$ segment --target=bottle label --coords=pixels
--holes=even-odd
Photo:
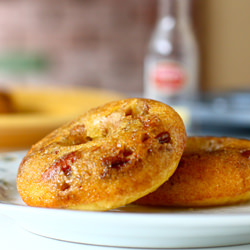
[[[181,91],[184,87],[186,83],[186,79],[187,79],[185,70],[178,64],[173,62],[159,62],[153,70],[152,75],[152,81],[155,88],[163,94],[175,94]]]

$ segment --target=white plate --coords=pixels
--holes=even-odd
[[[250,243],[250,204],[217,208],[203,209],[179,209],[151,208],[131,205],[107,212],[95,212],[77,211],[62,209],[52,209],[28,207],[24,205],[19,196],[16,189],[15,180],[18,166],[25,152],[15,152],[10,153],[0,154],[0,213],[4,214],[12,218],[25,229],[36,234],[65,241],[97,245],[123,247],[154,248],[178,248],[213,247],[245,244]]]

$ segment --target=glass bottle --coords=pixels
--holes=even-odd
[[[145,58],[144,67],[144,96],[148,98],[155,99],[166,103],[172,106],[195,99],[199,92],[198,75],[198,50],[191,22],[190,14],[191,0],[159,0],[158,8],[158,19],[150,41],[147,54]]]

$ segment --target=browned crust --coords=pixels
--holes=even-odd
[[[80,209],[105,210],[121,206],[131,202],[153,191],[171,176],[175,170],[185,147],[186,133],[182,120],[174,110],[165,104],[152,100],[132,98],[110,103],[92,110],[70,123],[56,130],[32,147],[20,165],[17,180],[17,188],[24,202],[32,206],[57,207],[67,207]]]

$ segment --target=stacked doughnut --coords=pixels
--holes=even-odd
[[[154,192],[136,201],[137,204],[179,207],[198,207],[222,205],[233,204],[250,200],[250,141],[242,139],[219,137],[188,137],[186,148],[177,169],[170,179]]]
[[[170,107],[156,100],[136,99],[127,99],[109,103],[91,110],[72,122],[57,129],[32,147],[23,160],[20,165],[17,178],[17,188],[24,202],[29,205],[34,206],[81,209],[86,210],[107,210],[128,204],[154,191],[168,179],[173,174],[177,167],[184,149],[186,141],[186,134],[183,122],[179,115]]]
[[[146,99],[132,98],[109,103],[91,110],[73,121],[57,129],[33,146],[21,162],[17,177],[17,188],[22,198],[26,204],[32,206],[89,210],[107,210],[120,207],[133,202],[143,205],[182,206],[198,206],[221,205],[244,201],[250,198],[250,141],[230,138],[192,137],[187,140],[184,124],[179,115],[170,107],[157,101]]]

